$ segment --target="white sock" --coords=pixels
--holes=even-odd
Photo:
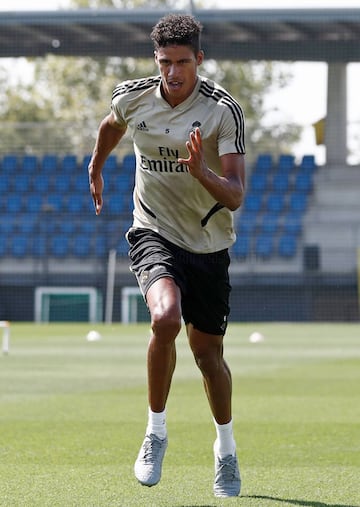
[[[152,411],[149,406],[148,413],[148,422],[146,430],[146,435],[154,434],[161,439],[163,439],[167,436],[166,421],[166,409],[162,412],[157,413]]]
[[[214,445],[214,450],[216,454],[223,458],[229,455],[235,455],[236,451],[236,445],[233,434],[233,428],[232,419],[229,423],[221,425],[217,423],[214,418],[215,429],[216,427],[217,438]]]

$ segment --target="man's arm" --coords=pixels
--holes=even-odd
[[[102,170],[106,159],[122,138],[126,131],[126,127],[119,125],[116,121],[113,113],[112,112],[104,118],[100,124],[95,146],[88,166],[90,190],[94,204],[96,214],[99,215],[101,211],[103,203],[102,195],[104,184],[102,174]]]
[[[218,202],[234,212],[242,203],[244,195],[245,185],[245,162],[244,155],[236,153],[225,154],[221,158],[222,176],[216,175],[207,165],[203,151],[200,130],[196,128],[195,132],[191,132],[190,139],[186,144],[189,155],[188,159],[179,159],[179,162],[187,165],[192,176],[196,178],[216,200]]]

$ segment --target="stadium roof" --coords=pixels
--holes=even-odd
[[[232,10],[198,9],[194,13],[204,26],[203,43],[207,58],[251,60],[306,61],[346,62],[360,61],[360,8],[338,9],[240,9]],[[152,57],[152,46],[149,37],[152,28],[161,16],[170,11],[163,10],[131,9],[83,9],[77,10],[0,12],[0,57],[41,56],[50,53],[65,55]]]

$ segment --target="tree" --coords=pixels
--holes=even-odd
[[[93,145],[99,122],[109,109],[112,88],[120,81],[152,74],[157,72],[153,59],[116,58],[64,57],[49,55],[44,58],[32,59],[33,79],[25,85],[20,82],[17,86],[6,85],[6,76],[0,74],[0,83],[5,91],[3,100],[0,104],[0,121],[5,122],[14,122],[7,128],[3,129],[2,142],[7,151],[60,152],[72,152],[82,155],[90,151]],[[278,66],[270,62],[242,62],[205,60],[201,72],[224,86],[241,104],[245,112],[247,129],[246,136],[247,151],[251,160],[260,151],[269,151],[275,155],[291,149],[292,145],[300,138],[301,128],[294,125],[285,124],[275,125],[266,122],[268,115],[264,105],[264,98],[275,87],[283,86],[290,80],[290,75],[284,75]],[[133,0],[72,0],[72,5],[79,7],[138,7],[144,2]],[[132,147],[124,144],[121,149],[128,152]],[[159,0],[153,0],[154,5],[159,6]]]

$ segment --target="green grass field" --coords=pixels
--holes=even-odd
[[[147,325],[96,326],[103,336],[99,342],[87,342],[85,336],[91,325],[77,324],[12,324],[10,355],[0,357],[0,505],[7,507],[215,507],[219,506],[264,507],[351,507],[360,506],[360,324],[295,324],[230,324],[225,341],[225,355],[232,370],[234,387],[233,406],[235,429],[243,483],[241,497],[221,500],[212,495],[213,465],[212,447],[215,432],[198,371],[193,362],[184,333],[178,339],[178,362],[168,405],[169,447],[165,458],[161,483],[153,488],[140,487],[133,475],[133,465],[145,430],[147,411],[145,359],[149,330]],[[266,337],[264,342],[253,344],[247,339],[253,330],[261,331]]]

